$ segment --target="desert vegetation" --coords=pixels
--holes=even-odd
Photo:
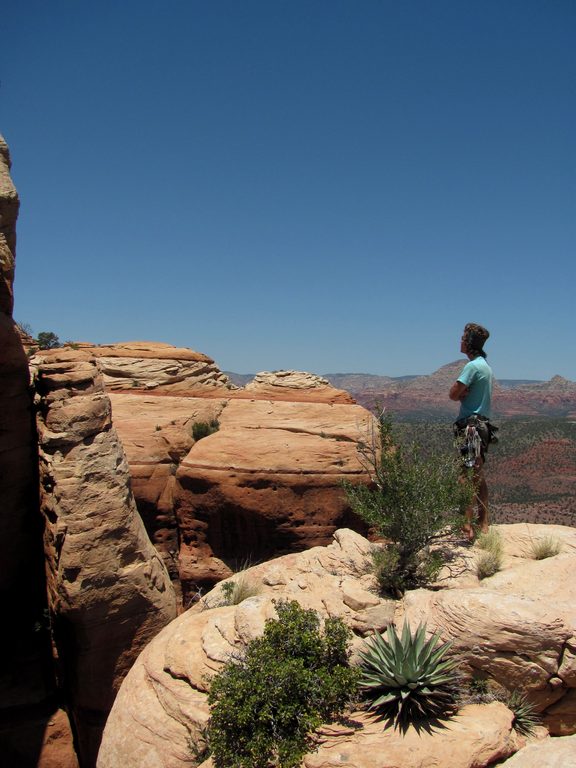
[[[488,532],[480,535],[477,541],[477,547],[481,550],[477,560],[476,567],[477,574],[479,579],[488,578],[501,570],[503,562],[503,542],[500,534],[496,528],[492,527]]]
[[[377,433],[369,435],[360,445],[361,460],[372,479],[371,485],[355,485],[348,483],[344,485],[352,510],[386,541],[374,554],[374,569],[382,593],[394,597],[400,597],[408,589],[427,584],[434,580],[445,559],[441,548],[432,549],[431,545],[459,528],[462,523],[461,511],[467,506],[473,495],[472,481],[466,482],[462,475],[460,465],[453,454],[446,451],[431,451],[418,442],[402,443],[398,440],[390,419],[382,413],[378,419]]]
[[[242,655],[229,661],[211,680],[208,700],[212,707],[207,733],[208,746],[216,768],[259,768],[271,764],[283,768],[291,768],[298,765],[306,752],[314,748],[313,732],[321,723],[332,719],[342,713],[356,690],[359,672],[349,664],[349,648],[350,632],[340,619],[327,619],[322,629],[316,611],[302,608],[296,601],[279,601],[276,605],[278,619],[268,619],[263,635],[251,641]]]
[[[413,634],[405,622],[401,635],[397,635],[396,630],[391,624],[386,631],[386,636],[376,633],[368,640],[360,654],[360,665],[361,671],[360,686],[369,709],[396,726],[404,730],[410,725],[445,717],[456,711],[461,682],[457,659],[448,655],[450,643],[441,644],[438,636],[434,635],[426,641],[426,626],[422,623]]]
[[[197,421],[192,424],[192,436],[195,442],[197,442],[205,437],[218,431],[220,426],[218,419],[212,419],[208,421]]]

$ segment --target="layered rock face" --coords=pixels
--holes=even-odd
[[[303,402],[352,404],[356,402],[349,393],[343,390],[334,388],[328,380],[317,375],[304,372],[290,370],[286,371],[266,372],[258,373],[243,389],[236,393],[236,397],[268,397],[272,400],[283,400]]]
[[[62,684],[74,719],[82,766],[92,766],[95,761],[103,725],[122,679],[145,644],[177,614],[175,596],[167,571],[147,536],[132,495],[127,461],[111,420],[111,405],[104,388],[98,361],[86,351],[54,350],[41,353],[33,359],[39,400],[38,425],[40,452],[41,509],[45,522],[45,550],[47,561],[49,605],[61,669]]]
[[[276,554],[328,543],[335,528],[350,524],[364,531],[361,522],[352,517],[341,486],[341,480],[365,481],[365,474],[357,459],[357,441],[364,438],[373,418],[366,410],[354,404],[350,396],[319,377],[304,372],[286,371],[259,374],[249,388],[231,390],[226,386],[201,386],[201,380],[189,380],[188,390],[176,393],[160,384],[148,393],[129,388],[110,393],[114,421],[128,458],[135,497],[149,535],[162,556],[177,589],[182,586],[185,603],[232,572],[241,563],[258,561]],[[212,423],[213,434],[195,442],[195,426]],[[183,351],[163,345],[166,359],[175,360]],[[126,380],[134,380],[130,365],[126,364]]]
[[[276,554],[300,550],[329,542],[336,528],[346,525],[364,529],[351,512],[341,485],[344,479],[362,483],[367,477],[358,460],[357,443],[366,433],[373,416],[358,405],[331,405],[325,402],[302,402],[231,399],[219,415],[219,430],[196,443],[182,461],[176,474],[177,483],[175,504],[180,534],[179,569],[185,598],[227,576],[242,564],[261,561]]]
[[[244,579],[258,593],[236,606],[226,605],[225,591],[220,584],[195,606],[169,625],[147,647],[125,679],[107,723],[97,768],[140,768],[183,768],[191,762],[194,747],[202,749],[202,730],[210,714],[206,698],[207,678],[263,630],[265,620],[275,615],[273,599],[294,599],[325,617],[340,616],[354,631],[353,648],[356,653],[373,630],[381,632],[392,622],[400,628],[407,617],[413,629],[421,619],[427,622],[427,630],[453,642],[465,670],[490,678],[506,688],[526,690],[551,734],[576,733],[575,668],[576,617],[573,610],[576,588],[572,574],[576,565],[576,531],[560,526],[513,525],[498,527],[506,546],[503,572],[479,582],[473,565],[481,550],[455,547],[451,573],[440,581],[434,590],[418,589],[397,602],[378,597],[369,563],[373,544],[349,530],[338,530],[331,545],[281,557],[259,565],[229,580]],[[502,703],[468,705],[439,728],[401,733],[367,717],[364,712],[354,713],[343,723],[320,728],[320,750],[305,757],[303,767],[316,768],[350,765],[359,768],[406,768],[436,765],[481,768],[496,764],[524,746],[525,741],[512,730],[513,715]],[[552,535],[561,540],[564,548],[558,556],[537,562],[529,558],[530,541]],[[557,754],[573,754],[573,741],[566,742]]]
[[[187,392],[194,391],[209,392],[220,389],[233,389],[234,387],[208,356],[190,349],[173,347],[172,345],[154,342],[129,342],[110,345],[100,345],[78,344],[80,348],[87,349],[99,359],[106,388],[110,391],[135,389],[156,390],[167,392]]]

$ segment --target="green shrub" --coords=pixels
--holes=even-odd
[[[410,724],[447,716],[454,712],[461,687],[461,677],[457,670],[457,660],[446,656],[450,646],[449,642],[439,645],[439,637],[435,635],[425,641],[426,626],[421,624],[412,636],[409,625],[405,623],[400,638],[392,625],[386,630],[387,638],[377,632],[368,640],[360,654],[361,679],[360,686],[371,710],[403,730]]]
[[[372,479],[370,486],[345,483],[344,487],[352,510],[388,542],[388,552],[381,556],[388,566],[377,566],[385,579],[379,578],[383,593],[399,598],[408,589],[426,584],[436,575],[444,559],[440,551],[430,551],[429,545],[463,523],[458,511],[466,508],[473,495],[472,483],[462,476],[455,455],[446,453],[425,455],[417,443],[407,447],[396,443],[390,420],[382,416],[378,421],[378,432],[360,445],[360,460]]]
[[[194,422],[192,426],[192,435],[195,443],[205,437],[218,431],[219,427],[219,421],[216,419],[211,419],[209,422],[203,421]]]
[[[57,348],[61,346],[58,336],[54,332],[43,331],[38,334],[37,341],[38,345],[41,350],[45,350]]]
[[[504,698],[504,703],[514,714],[513,726],[518,733],[527,736],[532,736],[541,721],[537,713],[534,705],[528,699],[525,693],[515,690]]]
[[[211,681],[208,700],[212,707],[208,730],[209,743],[216,768],[263,768],[270,764],[286,768],[298,766],[304,754],[314,748],[313,731],[322,723],[335,717],[343,711],[356,689],[359,671],[348,664],[350,632],[340,619],[327,619],[321,632],[319,618],[315,611],[303,609],[296,601],[275,603],[279,619],[267,620],[263,635],[251,641],[242,656],[227,663]]]
[[[556,556],[562,549],[562,542],[552,537],[546,537],[532,542],[531,549],[531,555],[533,559],[540,560]]]

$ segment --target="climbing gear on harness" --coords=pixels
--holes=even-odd
[[[464,433],[464,441],[460,446],[460,454],[466,467],[471,468],[475,466],[479,457],[481,456],[481,451],[482,443],[480,435],[477,428],[473,423],[466,426]]]
[[[490,423],[486,418],[480,415],[475,414],[471,416],[457,420],[453,425],[456,446],[466,467],[470,468],[475,466],[479,457],[484,459],[490,443],[498,441],[495,433],[499,428]]]

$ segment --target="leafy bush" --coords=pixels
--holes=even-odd
[[[545,537],[543,538],[532,542],[531,549],[531,555],[533,559],[540,560],[556,556],[562,549],[562,542],[555,538],[551,537]]]
[[[369,708],[404,730],[409,724],[446,716],[454,712],[461,685],[461,677],[457,670],[457,659],[446,657],[450,643],[439,644],[439,636],[433,635],[427,642],[425,638],[426,626],[421,624],[412,636],[408,623],[405,623],[400,638],[392,625],[386,630],[387,640],[377,632],[368,640],[360,654],[361,679],[360,686],[369,704]]]
[[[532,736],[536,728],[540,723],[540,718],[537,713],[534,705],[528,699],[525,693],[515,690],[503,700],[506,705],[514,714],[513,726],[518,733],[527,736]]]
[[[282,768],[298,766],[304,754],[314,747],[313,731],[323,722],[333,718],[343,711],[356,689],[359,671],[350,667],[348,646],[350,632],[340,619],[327,619],[321,632],[319,618],[315,611],[303,609],[296,601],[276,603],[278,620],[267,620],[263,635],[251,641],[242,656],[227,663],[212,679],[208,699],[212,707],[208,730],[209,742],[216,768],[263,768],[271,763]]]
[[[218,431],[219,427],[219,422],[217,419],[213,419],[207,422],[203,421],[194,422],[192,426],[192,435],[195,441],[196,442],[205,437]]]
[[[423,454],[418,444],[403,446],[396,443],[390,420],[382,415],[378,420],[377,434],[369,435],[367,441],[360,444],[360,458],[372,481],[371,486],[344,484],[349,502],[354,512],[390,543],[377,568],[380,574],[378,578],[384,593],[397,598],[407,590],[427,583],[436,575],[443,560],[440,552],[431,552],[429,545],[462,523],[458,510],[466,508],[473,495],[472,483],[463,477],[453,454],[441,453]],[[384,566],[386,562],[387,572],[384,579]]]

